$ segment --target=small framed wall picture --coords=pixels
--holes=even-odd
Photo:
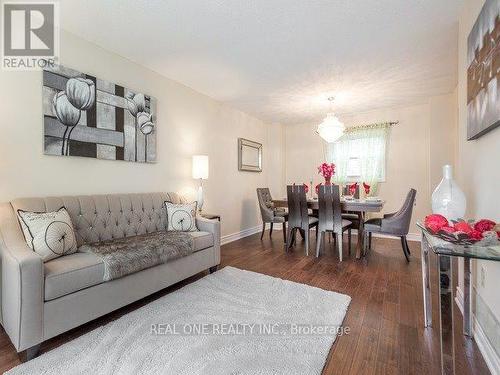
[[[258,172],[262,172],[262,144],[257,142],[252,141],[242,138],[238,138],[238,170],[243,171]]]

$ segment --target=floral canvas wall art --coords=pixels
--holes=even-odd
[[[476,139],[500,125],[500,0],[486,0],[484,5],[468,37],[467,64],[467,136],[468,140]]]
[[[93,76],[60,66],[43,70],[44,153],[49,155],[78,156],[102,159],[152,163],[156,161],[156,100],[150,96],[100,79]]]

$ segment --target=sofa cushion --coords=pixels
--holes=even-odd
[[[74,253],[77,251],[77,243],[72,223],[66,208],[62,207],[56,211],[50,212],[33,212],[21,210],[17,211],[22,230],[28,246],[34,251],[41,256],[44,262],[54,259],[63,255]]]
[[[166,201],[165,202],[167,212],[168,231],[192,232],[198,230],[196,226],[196,220],[197,202],[194,202],[186,204],[176,204]]]
[[[54,259],[44,264],[45,274],[45,300],[48,301],[77,291],[89,287],[102,283],[104,274],[104,265],[101,259],[94,255],[89,253],[78,253],[80,252]]]
[[[209,232],[198,231],[196,232],[189,232],[189,234],[193,237],[194,243],[194,251],[199,251],[210,247],[213,246],[214,242],[213,234]]]

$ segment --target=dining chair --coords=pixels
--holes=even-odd
[[[275,208],[273,204],[272,199],[269,188],[256,188],[263,224],[261,236],[262,241],[266,227],[266,223],[270,223],[270,230],[269,234],[272,238],[273,224],[276,223],[282,223],[283,227],[283,231],[284,241],[286,244],[286,222],[288,219],[288,215],[286,211],[282,208]]]
[[[352,212],[347,211],[342,213],[342,218],[346,220],[351,221],[353,229],[354,228],[359,228],[360,221],[358,213]],[[343,188],[343,195],[345,196],[349,196],[351,195],[349,191],[349,184],[346,184]],[[355,199],[359,199],[360,195],[360,185],[358,184],[355,191],[354,196]]]
[[[342,194],[345,196],[350,196],[351,194],[349,190],[349,183],[346,183],[343,187],[343,189]],[[359,182],[358,185],[356,187],[355,192],[353,196],[355,199],[359,199],[360,197],[360,187]]]
[[[308,255],[309,249],[309,229],[316,226],[316,234],[318,229],[318,219],[309,215],[305,190],[304,185],[289,185],[287,188],[288,216],[288,226],[287,233],[286,252],[290,248],[295,235],[296,230],[299,230],[303,235],[305,242],[305,249],[306,255]]]
[[[348,241],[349,253],[350,255],[351,243],[351,231],[352,225],[351,221],[342,219],[339,185],[323,185],[319,187],[318,197],[319,215],[318,232],[316,246],[316,257],[319,257],[321,244],[325,247],[325,239],[326,233],[332,233],[335,237],[335,242],[338,250],[340,263],[343,259],[342,242],[344,230],[348,230]]]
[[[415,203],[416,195],[417,191],[412,188],[408,193],[402,206],[396,213],[385,214],[383,218],[376,218],[366,221],[364,225],[364,237],[363,250],[366,255],[367,241],[368,243],[368,250],[371,250],[371,239],[372,233],[378,233],[400,237],[403,251],[407,261],[409,263],[411,253],[408,245],[406,236],[408,235],[412,215],[413,207]]]

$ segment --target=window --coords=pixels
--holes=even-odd
[[[357,180],[361,178],[361,159],[359,155],[357,156],[351,156],[348,161],[347,166],[347,177],[351,179]]]
[[[338,141],[326,145],[326,158],[327,162],[333,162],[336,166],[336,171],[334,179],[337,183],[360,182],[365,182],[372,184],[385,181],[386,159],[390,127],[382,125],[354,128],[346,132],[342,138]]]

